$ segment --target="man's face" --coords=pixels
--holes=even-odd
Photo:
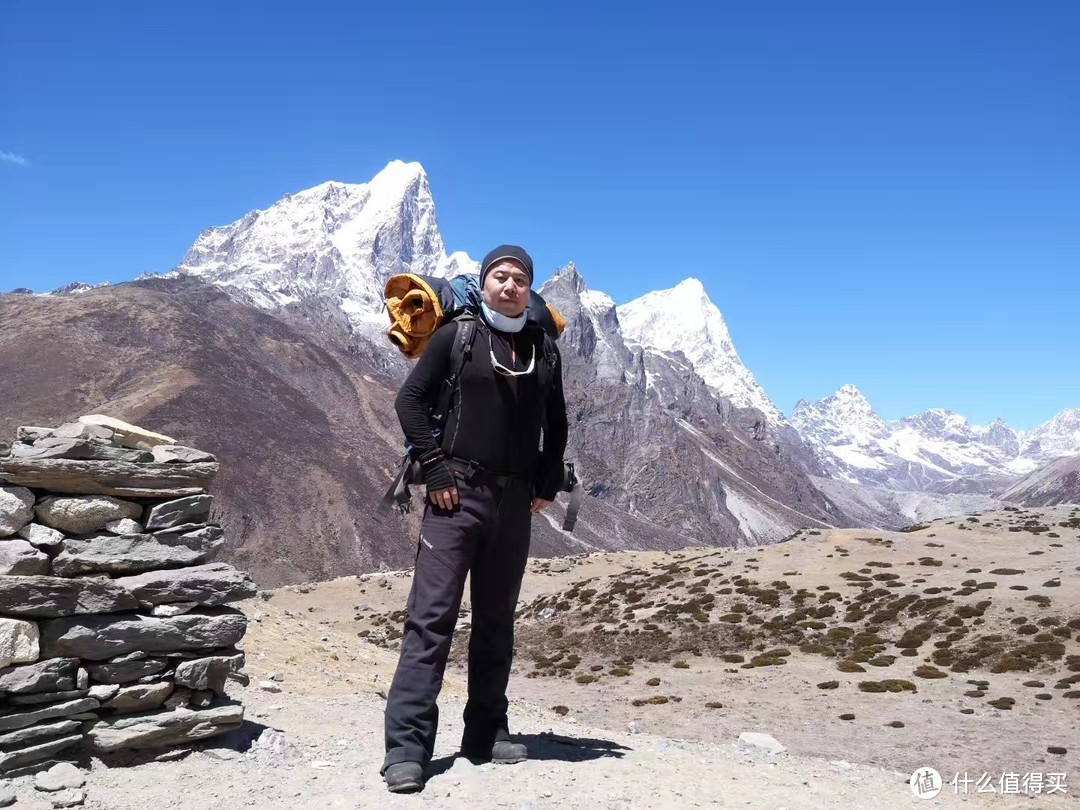
[[[485,278],[482,293],[487,306],[503,315],[510,317],[518,317],[526,310],[529,299],[529,278],[523,267],[518,262],[511,260],[502,260],[491,268]]]

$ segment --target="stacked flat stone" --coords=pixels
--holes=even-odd
[[[173,439],[103,415],[89,415],[57,428],[19,427],[11,447],[0,445],[0,774],[48,759],[78,744],[95,753],[137,748],[163,748],[219,734],[241,725],[244,708],[225,694],[228,681],[246,684],[243,653],[235,647],[246,631],[246,616],[225,603],[255,596],[255,585],[245,573],[211,559],[224,543],[222,528],[210,519],[212,496],[206,493],[219,465],[211,454],[178,445]]]

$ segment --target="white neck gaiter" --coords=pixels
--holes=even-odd
[[[527,311],[515,318],[508,316],[502,314],[489,308],[485,301],[481,301],[481,307],[483,315],[488,324],[497,330],[510,333],[516,333],[521,331],[525,325],[527,318]]]

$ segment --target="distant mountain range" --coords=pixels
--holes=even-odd
[[[790,421],[811,445],[832,477],[856,483],[893,488],[926,491],[984,491],[1023,475],[1057,458],[1080,453],[1080,409],[1067,409],[1031,431],[1016,431],[999,418],[986,427],[971,426],[963,416],[944,409],[933,409],[889,423],[881,419],[861,392],[854,385],[845,385],[831,396],[812,404],[802,400],[796,405]]]
[[[175,271],[109,289],[75,283],[53,293],[67,329],[87,340],[46,340],[27,325],[3,338],[12,345],[36,340],[37,365],[50,373],[33,383],[41,398],[6,395],[10,425],[67,418],[111,404],[117,416],[134,421],[168,415],[167,423],[146,425],[183,436],[222,455],[224,479],[232,459],[238,482],[223,498],[248,515],[248,549],[272,548],[277,562],[266,568],[268,580],[287,581],[292,547],[326,546],[316,504],[300,526],[289,514],[305,508],[295,496],[262,504],[239,483],[269,461],[299,489],[326,478],[317,460],[338,458],[346,445],[359,454],[365,475],[338,470],[331,478],[357,495],[335,507],[356,537],[335,528],[336,545],[317,566],[307,551],[302,569],[322,575],[393,560],[406,552],[368,541],[368,492],[378,489],[400,449],[400,433],[389,404],[409,365],[386,339],[382,291],[389,276],[406,271],[448,277],[478,269],[467,253],[446,253],[427,177],[419,164],[394,161],[367,184],[327,183],[284,198],[231,224],[202,231]],[[996,503],[996,497],[1042,465],[1080,452],[1080,409],[1068,409],[1032,431],[1019,432],[1000,421],[977,428],[955,413],[937,409],[889,423],[881,419],[856,387],[849,385],[817,403],[801,401],[786,419],[739,358],[722,315],[696,278],[618,306],[606,293],[589,289],[581,270],[569,263],[540,286],[540,291],[568,320],[562,344],[571,426],[571,455],[578,459],[591,487],[580,534],[569,538],[555,527],[556,517],[537,519],[537,546],[555,554],[577,549],[759,544],[780,538],[805,525],[864,525],[891,527]],[[87,384],[57,370],[77,367],[85,341],[104,339],[126,375],[121,383]],[[138,303],[162,310],[157,338],[129,343],[122,335]],[[311,418],[325,427],[304,434],[306,467],[290,469],[280,438]],[[212,329],[201,323],[190,302],[206,299],[217,314],[245,324],[244,329]],[[192,386],[234,406],[200,413],[179,407]],[[266,419],[246,421],[235,384],[258,387]],[[27,310],[11,295],[0,297],[0,319],[18,326],[20,314],[48,312],[46,299]],[[305,412],[289,374],[305,381]],[[149,345],[190,346],[157,357]],[[245,357],[247,372],[238,375],[230,354]],[[241,419],[246,429],[231,432],[230,421]],[[190,383],[178,388],[168,381],[175,375]],[[205,291],[221,289],[233,303]]]

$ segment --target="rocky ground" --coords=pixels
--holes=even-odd
[[[470,617],[465,606],[441,705],[443,724],[431,780],[419,796],[390,796],[379,778],[383,695],[392,674],[410,573],[390,572],[266,592],[239,605],[252,621],[243,643],[252,684],[234,695],[248,708],[246,726],[171,761],[88,760],[85,806],[95,808],[344,808],[373,806],[502,807],[864,807],[873,802],[890,806],[1076,806],[1080,721],[1080,508],[1060,507],[1038,510],[1004,510],[942,519],[907,532],[805,531],[770,547],[601,554],[531,562],[520,604],[517,663],[511,685],[511,723],[535,753],[531,761],[513,766],[475,766],[454,757],[465,685],[461,662]],[[977,792],[984,772],[999,792],[1004,773],[1043,777],[1043,792],[1026,798],[1006,782],[1005,795]],[[936,799],[918,800],[907,785],[912,771],[927,766],[938,769],[947,785]],[[54,804],[28,774],[11,781],[21,808],[50,808]],[[739,744],[743,732],[768,733],[787,749],[779,754]],[[964,796],[947,783],[959,773],[973,779]],[[1047,793],[1048,785],[1064,780],[1066,792]]]

